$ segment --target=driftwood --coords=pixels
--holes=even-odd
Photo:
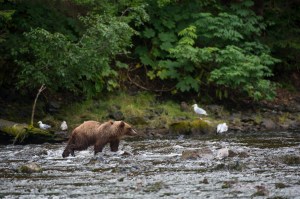
[[[64,138],[61,137],[51,132],[37,128],[35,128],[26,124],[21,124],[6,120],[0,119],[0,143],[5,144],[24,144],[33,143],[38,144],[36,143],[52,142],[50,143],[64,141]]]

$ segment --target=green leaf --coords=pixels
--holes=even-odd
[[[127,69],[128,67],[128,65],[119,61],[116,61],[116,66],[119,68],[123,68]]]
[[[143,32],[143,34],[146,38],[150,39],[148,38],[151,38],[155,36],[155,31],[154,30],[150,28],[146,28]]]

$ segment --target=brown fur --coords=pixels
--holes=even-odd
[[[116,122],[111,121],[105,122],[102,124],[98,122],[94,121],[87,121],[82,124],[73,130],[73,131],[66,147],[62,155],[64,158],[70,155],[74,156],[74,150],[85,150],[90,146],[94,145],[94,153],[102,152],[104,147],[107,143],[111,143],[110,144],[111,151],[117,151],[119,145],[120,139],[125,136],[137,135],[135,131],[131,127],[130,125],[122,121],[114,121]]]

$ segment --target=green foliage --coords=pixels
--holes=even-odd
[[[2,30],[0,33],[0,43],[4,42],[6,39],[8,33],[8,29],[7,31],[10,21],[12,20],[12,16],[15,12],[15,10],[0,10],[0,27]]]
[[[19,49],[18,54],[17,62],[22,68],[19,76],[19,80],[18,84],[20,88],[35,88],[43,84],[54,91],[65,90],[79,94],[83,94],[90,97],[100,92],[105,89],[109,91],[114,89],[119,85],[116,81],[117,73],[112,67],[113,61],[117,55],[127,53],[126,48],[130,46],[131,36],[135,33],[128,25],[117,18],[111,18],[104,16],[95,15],[80,18],[87,28],[80,39],[76,42],[74,42],[61,33],[51,33],[46,30],[40,28],[34,29],[27,33],[25,33],[26,43],[24,47]],[[28,59],[24,59],[26,54],[33,56]],[[117,66],[125,67],[118,62]]]
[[[44,29],[50,32],[58,32],[63,34],[68,38],[75,40],[80,33],[80,27],[77,19],[72,17],[73,8],[71,3],[66,5],[64,1],[54,1],[50,0],[40,1],[39,0],[21,1],[8,0],[0,2],[0,68],[0,85],[11,87],[15,87],[15,85],[18,80],[17,76],[20,72],[20,68],[14,61],[15,57],[11,54],[12,49],[15,49],[25,45],[24,32],[29,32],[31,29],[40,28]],[[24,56],[32,56],[27,54]],[[61,8],[65,7],[65,9]]]
[[[218,98],[230,97],[234,93],[243,94],[257,100],[264,99],[271,99],[274,95],[274,83],[269,81],[270,76],[296,71],[299,67],[299,22],[300,16],[298,8],[300,4],[298,0],[284,1],[277,0],[255,1],[251,0],[235,1],[217,1],[205,0],[201,1],[149,0],[121,0],[117,2],[108,0],[99,1],[91,0],[79,0],[63,1],[41,0],[20,1],[9,0],[0,2],[0,86],[5,84],[11,87],[17,83],[19,88],[37,89],[42,83],[54,91],[69,91],[76,94],[90,97],[103,91],[110,91],[120,86],[117,80],[119,71],[133,65],[142,66],[149,78],[174,88],[171,93],[190,92],[215,93]],[[282,62],[277,61],[274,57],[280,58]],[[127,56],[130,52],[136,56]]]
[[[275,96],[274,89],[274,84],[265,78],[272,76],[272,72],[269,67],[279,61],[272,57],[268,48],[256,39],[267,26],[262,22],[262,17],[256,15],[251,9],[253,5],[253,1],[243,1],[243,3],[233,4],[229,7],[212,7],[209,13],[207,7],[206,12],[202,11],[207,5],[184,4],[179,10],[180,3],[173,2],[165,5],[161,8],[157,8],[151,16],[163,16],[163,20],[159,21],[153,17],[143,32],[143,37],[151,40],[151,51],[139,46],[136,50],[142,63],[150,67],[148,75],[151,79],[158,78],[162,80],[175,80],[176,84],[176,91],[184,92],[189,91],[199,92],[200,88],[206,85],[217,85],[218,97],[228,97],[228,91],[237,90],[251,97],[256,100],[265,99],[270,99]],[[166,10],[168,10],[168,16],[163,15]],[[224,88],[224,93],[220,92],[220,88]],[[194,9],[190,6],[194,5]]]
[[[274,66],[275,72],[279,73],[280,76],[285,75],[289,77],[289,72],[294,71],[299,71],[300,61],[299,57],[300,49],[300,39],[299,35],[300,29],[299,23],[300,19],[300,11],[299,13],[300,2],[296,0],[285,1],[275,0],[273,1],[269,0],[264,4],[268,9],[265,10],[264,16],[269,23],[268,33],[264,40],[272,49],[273,53],[283,61],[275,67]]]
[[[234,46],[228,46],[224,49],[218,51],[216,61],[221,67],[216,69],[211,72],[210,76],[210,80],[214,82],[218,85],[223,85],[229,88],[239,89],[247,93],[248,95],[256,100],[259,100],[264,98],[271,99],[275,96],[274,87],[271,82],[263,78],[272,76],[271,70],[267,66],[274,64],[277,60],[273,58],[269,55],[265,54],[258,56],[245,53],[242,49]]]

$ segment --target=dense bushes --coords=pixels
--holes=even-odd
[[[159,81],[163,84],[172,82],[173,86],[172,93],[191,92],[203,92],[214,89],[217,97],[221,98],[230,96],[231,92],[239,93],[257,100],[264,99],[271,99],[274,95],[274,84],[269,79],[273,74],[274,65],[280,61],[270,53],[278,48],[280,53],[284,47],[280,41],[273,41],[279,38],[277,33],[281,26],[287,27],[286,23],[281,23],[286,11],[294,10],[291,6],[298,2],[287,4],[274,1],[281,9],[282,13],[276,17],[273,24],[270,20],[274,10],[269,1],[253,1],[249,0],[239,1],[196,1],[150,0],[146,1],[134,0],[123,0],[116,3],[109,1],[83,1],[79,0],[54,2],[33,0],[34,1],[0,1],[3,7],[0,13],[0,43],[1,49],[0,68],[10,72],[19,88],[36,88],[43,84],[54,91],[61,91],[65,90],[89,97],[101,92],[115,90],[118,86],[118,73],[120,68],[125,68],[129,65],[139,67],[144,65],[146,75],[149,79]],[[285,64],[291,64],[298,63],[292,52],[288,58],[280,56]],[[290,16],[295,24],[300,15]],[[18,65],[13,69],[7,65],[13,65],[13,61]],[[257,2],[266,7],[260,7],[257,13],[257,6]],[[296,27],[289,32],[293,37]],[[47,11],[47,16],[43,16],[41,11]],[[281,37],[283,41],[288,42],[287,38]],[[297,44],[288,48],[297,48]],[[282,32],[282,36],[288,33]]]
[[[113,67],[116,55],[127,53],[126,49],[131,43],[131,37],[135,31],[125,23],[116,18],[112,18],[94,15],[82,18],[82,20],[87,28],[80,38],[75,42],[60,33],[51,33],[46,30],[39,28],[34,29],[29,32],[24,34],[26,41],[23,45],[23,47],[18,49],[18,57],[17,63],[21,66],[21,70],[18,76],[18,84],[20,88],[24,87],[33,88],[43,84],[55,91],[62,90],[70,91],[76,94],[83,94],[90,97],[104,90],[110,91],[118,86],[116,80],[117,72]],[[120,63],[116,66],[122,66]]]

